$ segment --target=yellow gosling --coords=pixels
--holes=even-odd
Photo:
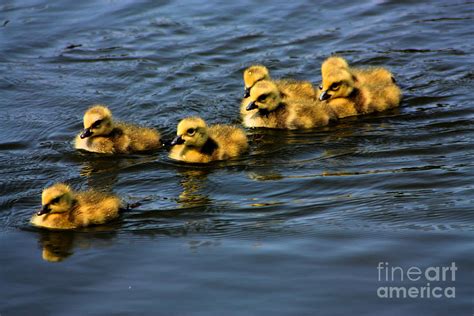
[[[44,228],[65,230],[103,224],[117,218],[119,214],[121,203],[120,199],[116,196],[111,194],[107,194],[91,190],[83,192],[75,192],[67,185],[60,183],[43,190],[42,197],[42,209],[31,217],[31,224],[35,226]]]
[[[291,79],[272,80],[270,76],[269,71],[265,66],[259,65],[254,65],[249,67],[244,71],[243,76],[245,88],[244,94],[244,98],[248,98],[250,96],[250,92],[253,86],[258,82],[263,80],[272,81],[276,84],[281,93],[283,98],[296,98],[309,99],[313,100],[317,99],[317,92],[311,82],[307,81],[299,81]]]
[[[239,156],[248,149],[248,141],[245,132],[240,128],[234,126],[224,125],[213,125],[208,127],[204,120],[198,117],[190,117],[182,120],[177,127],[177,135],[171,143],[172,147],[169,156],[172,159],[193,163],[206,163],[218,160],[224,160]]]
[[[392,84],[395,80],[392,73],[386,69],[381,67],[369,67],[365,68],[351,68],[352,72],[356,77],[361,84]]]
[[[311,101],[300,99],[283,99],[281,93],[276,85],[270,81],[263,80],[256,83],[250,92],[250,96],[242,101],[240,109],[243,125],[247,127],[259,127],[281,129],[307,129],[326,125],[335,117],[331,109],[325,104],[318,101]]]
[[[381,68],[354,69],[350,68],[346,60],[340,57],[330,57],[323,63],[321,68],[322,76],[322,83],[320,89],[319,100],[324,101],[333,109],[338,118],[387,110],[398,106],[401,98],[401,90],[396,84],[392,74],[388,70]]]
[[[87,110],[84,115],[83,121],[84,131],[75,137],[75,148],[91,152],[109,154],[126,154],[135,152],[148,151],[159,149],[161,146],[160,133],[154,129],[141,127],[126,123],[113,121],[111,112],[106,106],[100,105],[95,105]]]

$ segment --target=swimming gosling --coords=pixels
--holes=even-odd
[[[311,82],[307,81],[299,81],[291,79],[272,80],[270,76],[268,68],[262,65],[253,65],[244,70],[243,77],[245,87],[244,94],[244,98],[248,98],[250,96],[250,92],[253,86],[258,82],[263,80],[272,81],[276,84],[281,93],[283,98],[298,98],[314,100],[317,99],[317,91],[314,87]]]
[[[364,69],[350,68],[346,60],[340,57],[330,57],[324,61],[321,67],[322,77],[322,83],[319,88],[321,91],[319,96],[319,100],[324,101],[333,109],[338,118],[387,110],[398,106],[401,98],[401,90],[396,84],[392,74],[387,70],[381,67]]]
[[[106,106],[100,105],[95,105],[85,112],[83,120],[84,128],[83,132],[76,136],[75,141],[75,148],[91,152],[107,154],[126,154],[136,152],[156,150],[162,146],[159,132],[154,129],[141,127],[126,123],[113,121],[111,112]]]
[[[234,126],[224,125],[213,125],[208,127],[204,120],[198,117],[190,117],[182,120],[177,127],[177,135],[171,143],[172,147],[169,156],[172,159],[178,160],[191,163],[206,163],[218,160],[224,160],[239,156],[248,149],[248,142],[246,134],[242,129]]]
[[[244,127],[259,127],[281,129],[307,129],[326,125],[335,117],[333,112],[324,102],[320,102],[316,100],[311,102],[303,99],[283,99],[281,93],[276,85],[270,81],[264,80],[256,83],[250,92],[250,96],[242,100],[240,111]]]
[[[66,184],[59,183],[43,190],[42,195],[42,209],[31,217],[31,224],[38,227],[63,230],[80,228],[95,225],[103,224],[117,218],[121,207],[121,200],[116,196],[111,194],[107,194],[91,190],[83,192],[75,192]]]

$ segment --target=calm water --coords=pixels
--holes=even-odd
[[[445,1],[422,4],[417,1],[368,1],[354,5],[341,1],[302,1],[297,3],[266,1],[219,1],[215,3],[192,1],[0,1],[0,248],[0,315],[124,315],[128,314],[199,315],[350,315],[473,315],[474,277],[474,182],[474,134],[472,93],[474,77],[473,2]],[[335,51],[356,65],[385,65],[394,72],[405,93],[401,108],[391,112],[348,120],[324,129],[296,132],[249,130],[252,153],[235,161],[204,166],[187,166],[169,161],[164,151],[155,154],[112,158],[76,153],[69,142],[81,128],[83,110],[95,103],[109,104],[116,117],[159,128],[169,138],[181,117],[198,114],[210,122],[239,123],[238,104],[243,93],[242,70],[254,62],[267,65],[275,77],[287,76],[320,82],[320,63]],[[29,227],[29,217],[39,206],[42,187],[64,180],[76,187],[115,191],[128,201],[145,200],[142,206],[107,226],[76,232],[48,232]],[[455,287],[455,298],[428,298],[382,299],[376,294],[379,286],[426,286],[427,281],[378,281],[378,262],[387,262],[391,266],[429,268],[454,264],[458,267],[455,282],[431,282],[431,286]],[[56,264],[42,259],[59,260]]]

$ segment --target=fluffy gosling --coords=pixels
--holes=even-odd
[[[324,101],[333,109],[338,118],[387,110],[398,106],[401,98],[401,89],[396,85],[392,74],[387,70],[383,68],[378,68],[356,69],[350,68],[346,60],[340,57],[330,57],[321,65],[322,79],[322,84],[320,88],[319,100]]]
[[[280,129],[307,129],[327,125],[331,119],[335,117],[331,109],[326,105],[318,101],[311,102],[301,99],[283,99],[280,91],[276,85],[270,81],[264,80],[256,83],[250,91],[250,96],[242,101],[240,109],[243,125],[247,127],[260,127]]]
[[[276,84],[281,93],[283,98],[296,98],[309,99],[313,100],[317,99],[317,92],[311,82],[307,81],[299,81],[291,79],[272,80],[270,76],[269,71],[265,66],[259,65],[254,65],[249,67],[244,71],[243,76],[244,83],[245,87],[244,94],[244,98],[248,98],[250,96],[250,92],[253,86],[258,82],[263,80],[272,81]]]
[[[169,156],[172,159],[193,163],[206,163],[218,160],[224,160],[239,156],[248,149],[248,141],[245,132],[240,128],[234,126],[224,125],[213,125],[208,127],[203,119],[196,117],[190,117],[182,120],[177,127],[177,135],[171,143],[172,147]]]
[[[121,200],[116,196],[111,194],[107,194],[91,190],[83,192],[75,192],[67,185],[60,183],[43,190],[42,195],[42,209],[31,217],[31,224],[38,227],[63,230],[80,228],[95,225],[103,224],[118,217],[121,206]]]
[[[111,112],[106,106],[100,105],[95,105],[85,112],[83,120],[84,128],[83,132],[76,136],[75,141],[75,148],[91,152],[109,154],[126,154],[135,152],[155,150],[161,147],[160,134],[154,129],[141,127],[121,122],[117,122],[113,121]]]

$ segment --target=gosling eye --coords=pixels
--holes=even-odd
[[[58,197],[54,198],[53,200],[51,200],[50,204],[54,204],[52,205],[59,203],[59,202],[61,198],[62,197]]]
[[[321,85],[319,85],[319,89],[322,90],[323,88],[323,86]]]
[[[91,128],[95,129],[93,128],[99,128],[103,121],[104,120],[98,120],[94,122],[91,127]]]
[[[257,101],[262,102],[263,102],[267,99],[268,95],[269,94],[262,94],[264,95],[260,95],[257,100]]]
[[[195,129],[194,128],[190,128],[187,130],[187,134],[191,136],[195,134]]]
[[[341,82],[336,82],[332,84],[330,88],[331,90],[335,91],[339,89],[341,84]]]

